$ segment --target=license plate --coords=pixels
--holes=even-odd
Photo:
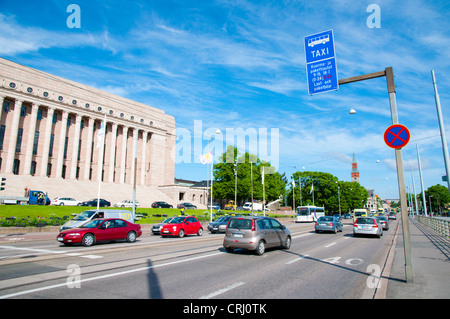
[[[63,241],[63,238],[59,237],[56,239],[59,241]]]
[[[239,238],[243,238],[243,234],[235,233],[233,233],[233,237]]]
[[[363,226],[363,229],[367,230],[371,230],[372,228],[372,226]]]
[[[169,233],[169,231],[167,230],[162,231],[165,233]]]

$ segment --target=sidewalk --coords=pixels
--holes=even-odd
[[[397,242],[395,249],[395,254],[387,285],[386,299],[409,299],[414,298],[437,299],[446,299],[450,298],[450,240],[439,235],[414,219],[409,219],[411,239],[411,245],[412,265],[414,273],[414,283],[408,284],[405,280],[405,265],[402,227],[399,228]]]

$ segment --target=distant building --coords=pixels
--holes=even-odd
[[[351,178],[351,182],[356,182],[360,183],[360,177],[355,156],[354,152],[353,154],[352,165]]]

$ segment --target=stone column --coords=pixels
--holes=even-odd
[[[52,128],[53,122],[54,108],[48,107],[47,112],[46,124],[44,136],[44,146],[42,156],[41,171],[40,176],[44,177],[47,176],[47,168],[49,160],[49,155],[50,143]]]
[[[27,128],[28,132],[26,148],[25,155],[24,171],[24,175],[30,175],[32,157],[35,133],[36,129],[37,118],[39,106],[35,103],[32,103],[31,121],[29,127]]]
[[[62,178],[62,170],[64,162],[64,149],[66,136],[67,128],[67,124],[68,112],[63,110],[62,113],[61,128],[59,134],[58,153],[57,157],[56,174],[55,178]]]
[[[110,183],[114,182],[115,161],[116,150],[117,130],[117,125],[116,123],[112,123],[112,130],[110,140],[110,144],[109,165],[109,169],[108,180]]]
[[[127,126],[123,126],[122,145],[121,155],[120,172],[120,182],[121,184],[125,183],[126,164],[127,154],[127,142],[128,128]]]
[[[70,179],[76,179],[76,175],[78,164],[78,153],[80,141],[81,125],[81,117],[78,113],[76,116],[75,125],[75,131],[73,139],[73,144],[71,159],[72,162],[71,165]]]
[[[86,128],[88,133],[86,145],[85,159],[85,163],[84,180],[88,181],[89,179],[91,164],[92,149],[93,135],[93,126],[94,122],[93,118],[89,117],[87,117],[87,121]]]
[[[142,133],[142,145],[141,164],[141,172],[140,183],[141,185],[145,185],[146,183],[146,158],[148,131],[145,131],[145,129]]]
[[[23,101],[16,99],[14,105],[14,109],[13,118],[10,129],[9,141],[7,157],[6,164],[5,173],[13,173],[13,168],[15,156],[15,153],[17,141],[19,125],[20,120],[21,108]]]

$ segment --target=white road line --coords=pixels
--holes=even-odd
[[[103,256],[95,255],[81,255],[80,257],[91,259],[96,259],[103,258]]]
[[[198,299],[210,299],[216,296],[221,294],[238,287],[246,283],[244,282],[238,282],[229,286],[216,291],[210,294],[201,297]]]
[[[292,237],[292,239],[300,238],[303,237],[308,236],[313,234],[311,233],[304,233],[306,234],[297,235]]]
[[[286,263],[286,265],[288,265],[301,260],[309,256],[310,255],[301,255],[301,256]]]
[[[67,256],[73,257],[78,256],[85,258],[94,259],[103,258],[102,256],[94,255],[82,255],[84,254],[73,252],[75,253],[69,253],[66,251],[55,251],[44,249],[29,248],[19,247],[4,246],[0,246],[0,249],[18,250],[21,251],[28,251],[32,253],[45,254],[63,254]],[[15,256],[8,256],[0,257],[0,259],[9,258],[14,257],[12,258],[26,256],[28,255],[17,255]]]
[[[327,248],[330,247],[336,244],[336,242],[332,242],[334,243],[330,243],[330,244],[323,247]]]
[[[78,280],[80,281],[71,282],[72,285],[79,284],[85,282],[103,279],[119,276],[136,272],[145,271],[149,269],[157,268],[171,265],[195,260],[214,256],[225,253],[223,252],[216,253],[190,258],[156,265],[134,269],[105,275],[89,278]],[[0,299],[5,299],[27,294],[46,290],[63,287],[67,287],[67,283],[65,282],[63,283],[57,284],[19,292],[14,293],[6,295],[0,296]]]

